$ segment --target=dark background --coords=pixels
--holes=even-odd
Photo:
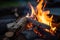
[[[13,7],[18,6],[26,5],[27,2],[32,2],[32,3],[37,1],[35,0],[0,0],[0,9],[2,7],[6,7],[15,6]],[[46,7],[60,7],[59,3],[60,5],[60,0],[46,0],[48,1],[47,5],[49,6]]]

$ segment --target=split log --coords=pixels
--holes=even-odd
[[[25,26],[27,20],[24,16],[23,18],[19,19],[15,24],[13,28],[19,28],[21,26]]]
[[[26,23],[27,19],[24,17],[22,18],[20,18],[15,22],[7,24],[8,29],[16,29],[20,27],[24,27]]]

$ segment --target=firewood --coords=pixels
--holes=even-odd
[[[8,29],[17,29],[17,28],[25,26],[27,20],[24,16],[23,18],[20,18],[15,21],[15,22],[7,24]]]
[[[41,27],[46,29],[50,29],[50,26],[47,25],[39,22],[30,18],[27,18],[27,21],[32,22],[32,24],[33,24],[37,26],[41,26]]]
[[[30,18],[24,17],[20,19],[14,24],[15,25],[11,28],[15,29],[14,28],[21,30],[19,28],[20,26],[22,31],[23,30],[27,22],[31,22],[32,24],[38,26],[42,26],[40,27],[45,29],[49,29],[51,28],[47,25],[39,22]],[[44,33],[44,30],[43,29],[40,30],[42,31],[43,30]],[[47,32],[46,31],[46,33],[47,33]]]
[[[13,28],[17,28],[16,29],[20,27],[21,25],[22,27],[25,26],[27,19],[24,17],[20,19],[15,23]]]
[[[7,37],[12,37],[14,34],[14,32],[6,32],[5,35]]]
[[[20,27],[21,25],[22,27],[26,25],[27,21],[30,22],[32,22],[33,25],[40,26],[43,28],[50,29],[50,26],[47,25],[39,22],[33,19],[25,17],[21,17],[23,18],[19,18],[18,21],[14,23],[14,25],[10,28],[16,28],[16,29]]]
[[[28,23],[26,22],[31,22],[32,24],[37,26],[37,27],[41,26],[41,28],[39,28],[39,32],[44,35],[44,37],[48,38],[47,37],[49,38],[54,36],[52,35],[48,32],[43,29],[50,29],[50,26],[47,25],[39,22],[33,19],[25,17],[23,17],[17,21],[16,22],[13,27],[10,28],[15,29],[16,29],[15,31],[16,32],[18,33],[21,32],[19,31],[24,29],[26,24]],[[21,28],[20,30],[19,28],[21,27]],[[18,29],[18,31],[16,31],[16,30]],[[34,30],[34,29],[33,28],[33,30]],[[38,29],[37,28],[37,30],[38,30]],[[17,35],[16,34],[16,36],[17,36]]]
[[[37,33],[36,33],[38,37],[43,38],[45,40],[50,40],[56,38],[56,35],[52,35],[52,34],[46,31],[41,28],[38,28],[41,30],[36,29],[37,31]],[[34,30],[34,29],[33,28],[33,30]]]
[[[32,28],[33,30],[37,27],[42,26],[38,29],[35,29],[39,31],[37,32],[40,32],[43,36],[43,37],[47,38],[54,37],[52,34],[44,30],[45,29],[50,29],[50,26],[47,25],[39,22],[33,19],[29,18],[27,18],[27,21],[33,23],[31,24],[35,25],[35,28]],[[38,35],[39,35],[39,34],[38,33]]]

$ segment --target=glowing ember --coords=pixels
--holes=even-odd
[[[37,34],[39,34],[39,36],[43,36],[42,35],[39,31],[38,33],[38,30],[34,29],[33,31]]]
[[[57,28],[52,26],[52,22],[53,18],[52,20],[53,16],[49,17],[50,16],[46,16],[51,12],[49,10],[43,11],[44,7],[45,9],[46,4],[46,2],[43,8],[43,5],[42,5],[44,1],[45,0],[36,0],[39,2],[37,6],[36,5],[36,9],[34,9],[34,7],[30,4],[32,3],[29,3],[31,10],[32,11],[30,17],[28,14],[27,18],[28,17],[34,18],[32,19],[39,21],[37,22],[43,23],[50,26],[50,31],[49,29],[45,29],[45,31],[50,32],[52,34],[54,34],[56,29]],[[31,27],[31,25],[30,25],[27,27]]]
[[[31,29],[33,26],[31,22],[26,25],[28,29]]]

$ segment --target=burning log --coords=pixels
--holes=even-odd
[[[33,30],[39,37],[44,38],[50,38],[55,36],[50,33],[46,31],[42,28],[37,28],[39,29],[34,28]]]
[[[32,22],[33,25],[40,26],[43,28],[48,29],[49,29],[51,28],[47,25],[39,22],[30,18],[27,18],[28,23],[29,22]]]
[[[35,25],[34,29],[33,27],[33,32],[34,30],[38,30],[36,31],[39,37],[39,35],[42,36],[44,37],[42,38],[49,38],[47,39],[52,38],[56,37],[54,36],[56,35],[53,35],[49,32],[45,31],[45,29],[51,30],[49,29],[51,28],[47,25],[39,22],[30,18],[27,18],[27,21],[31,22],[34,26]],[[38,28],[39,29],[36,28],[37,26]]]
[[[38,33],[37,33],[39,37],[40,33],[41,33],[44,38],[49,38],[54,37],[52,34],[44,30],[45,29],[49,29],[51,28],[47,25],[39,22],[30,18],[24,17],[20,19],[19,17],[19,21],[18,19],[14,24],[12,28],[11,26],[11,29],[16,29],[14,31],[16,34],[16,36],[19,36],[20,33],[23,32],[21,31],[25,29],[25,24],[26,26],[27,22],[31,22],[34,26],[35,24],[35,27],[33,27],[33,32],[35,29],[38,30]],[[39,29],[36,28],[37,26],[38,28]],[[40,28],[40,26],[41,26],[41,27]],[[18,34],[18,35],[17,35],[17,34]]]
[[[36,27],[39,27],[39,32],[44,35],[46,35],[44,36],[49,38],[54,36],[50,33],[44,30],[45,29],[49,29],[51,28],[47,25],[39,22],[30,18],[27,18],[27,21],[32,23],[32,24],[36,26],[34,29],[33,27],[33,31]],[[37,28],[36,30],[38,30]],[[41,26],[41,27],[40,28],[40,26]],[[49,36],[48,37],[48,35],[49,35]]]
[[[20,20],[20,17],[18,21],[14,23],[13,27],[10,28],[16,28],[16,29],[20,27],[21,25],[22,27],[26,25],[27,22],[30,22],[34,25],[39,26],[37,27],[41,26],[41,28],[45,29],[49,29],[51,28],[47,25],[39,22],[30,18],[25,17],[21,18]]]
[[[8,27],[13,29],[17,28],[16,29],[20,27],[20,26],[23,27],[25,26],[27,22],[31,22],[33,25],[40,26],[43,28],[48,29],[49,29],[51,28],[47,25],[39,22],[30,18],[24,17],[20,19],[19,17],[19,20],[16,21],[18,22],[14,22],[12,26],[13,27]]]
[[[39,27],[37,28],[39,29],[34,28],[33,30],[38,36],[39,37],[44,39],[45,40],[51,40],[56,39],[56,35],[52,35],[51,33],[44,30],[43,28]]]

